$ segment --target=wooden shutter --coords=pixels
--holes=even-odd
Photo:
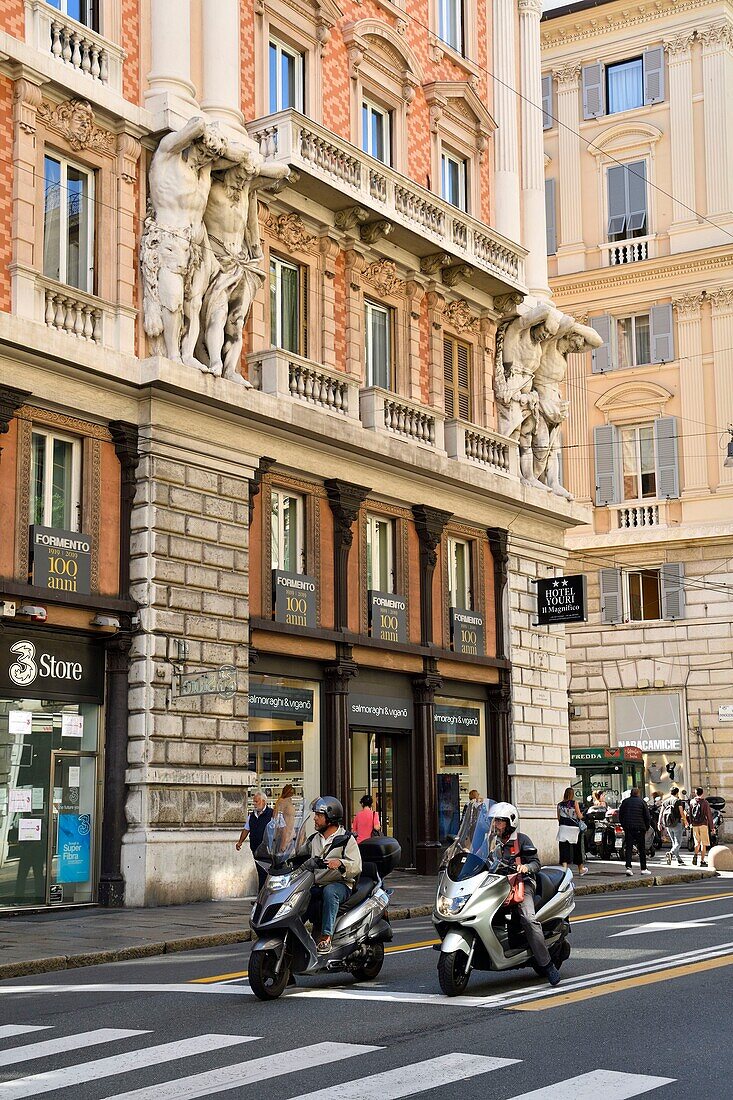
[[[656,469],[657,495],[658,499],[675,499],[679,497],[679,472],[677,434],[677,417],[662,417],[654,420],[654,434]]]
[[[627,191],[627,232],[630,237],[633,232],[644,234],[648,231],[647,202],[646,164],[643,160],[625,166],[625,171]]]
[[[621,571],[616,569],[601,569],[599,573],[600,579],[601,621],[605,624],[614,624],[622,622],[623,618],[622,577]]]
[[[447,335],[444,339],[444,370],[445,410],[448,418],[457,418],[467,421],[472,420],[472,348],[470,344]]]
[[[604,67],[602,63],[597,62],[582,67],[583,111],[583,117],[587,119],[602,116],[605,112],[604,79]]]
[[[542,98],[543,120],[543,130],[547,130],[552,128],[554,124],[553,111],[553,77],[551,73],[542,74]]]
[[[556,181],[553,179],[545,179],[545,186],[546,237],[548,256],[555,255],[557,250],[556,215]]]
[[[653,306],[650,311],[650,329],[651,363],[668,363],[674,360],[673,324],[672,307],[671,302]]]
[[[684,617],[685,596],[684,581],[684,563],[669,563],[662,566],[661,573],[661,587],[662,619],[679,619]]]
[[[299,314],[300,324],[299,347],[299,354],[304,357],[308,357],[308,351],[309,341],[308,334],[309,312],[309,284],[308,282],[309,270],[307,266],[299,266]]]
[[[612,319],[610,315],[601,315],[590,319],[590,325],[604,341],[602,346],[592,350],[592,373],[604,373],[615,368],[611,355],[611,343]]]
[[[664,50],[661,46],[646,50],[643,55],[644,103],[647,105],[663,101],[664,97]]]
[[[452,338],[444,337],[444,402],[446,415],[449,419],[454,418],[455,414],[454,371],[455,342]]]
[[[616,427],[610,424],[594,427],[595,468],[596,478],[596,505],[603,505],[619,503],[620,496],[619,455],[618,438]]]
[[[608,239],[611,240],[615,237],[622,236],[626,233],[628,213],[627,202],[626,168],[622,165],[608,167],[607,174],[608,208]]]

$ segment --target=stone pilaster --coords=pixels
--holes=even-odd
[[[673,208],[673,224],[695,221],[695,175],[692,85],[692,63],[691,48],[694,37],[694,32],[685,32],[664,41],[664,46],[668,59],[668,72],[670,115],[671,156]]]
[[[494,86],[494,112],[498,128],[494,134],[495,166],[494,186],[495,202],[495,224],[498,231],[511,240],[521,240],[518,134],[519,130],[516,70],[516,10],[514,0],[494,0],[493,12],[494,16],[493,39],[495,81]]]
[[[421,645],[428,646],[433,645],[433,578],[437,561],[437,549],[440,544],[444,529],[451,517],[451,513],[420,504],[415,504],[412,509],[419,541],[421,633]]]
[[[409,385],[409,393],[412,399],[419,402],[424,402],[422,367],[422,356],[420,326],[420,320],[423,300],[425,296],[425,288],[421,283],[413,279],[408,279],[406,283],[407,309],[408,316],[406,326],[409,338],[409,347],[408,351],[410,378]]]
[[[582,159],[581,152],[582,140],[578,132],[579,106],[579,83],[581,68],[579,64],[571,63],[553,72],[556,81],[559,149],[559,167],[558,190],[560,211],[557,259],[559,273],[581,270],[585,268],[585,247],[583,239],[581,168]]]
[[[733,206],[731,199],[731,177],[733,173],[733,155],[729,106],[733,96],[733,24],[726,21],[704,27],[699,32],[702,43],[705,133],[705,152],[707,203],[706,213],[710,215],[729,214]]]
[[[549,297],[547,274],[546,230],[544,182],[544,157],[542,119],[540,21],[542,10],[541,0],[518,0],[520,27],[521,115],[521,176],[523,233],[522,242],[528,250],[525,266],[526,282],[531,292],[542,297]]]
[[[425,658],[423,675],[412,680],[415,721],[413,742],[414,758],[414,774],[421,779],[415,784],[416,808],[416,871],[423,875],[436,875],[441,850],[437,831],[438,811],[437,802],[436,759],[434,725],[434,714],[435,694],[442,686],[443,681],[438,671],[437,662],[432,658]]]
[[[715,404],[717,422],[723,429],[733,425],[733,286],[707,291],[707,296],[712,304],[712,335],[714,360]],[[726,486],[733,485],[733,468],[727,468],[722,465],[724,452],[720,451],[720,484]]]
[[[570,408],[564,431],[564,440],[567,444],[563,457],[565,462],[564,483],[578,501],[590,502],[592,498],[592,490],[589,459],[590,437],[588,423],[587,354],[569,354],[567,358],[568,366],[566,386],[567,396],[570,402]]]
[[[339,242],[326,233],[320,237],[318,243],[322,261],[322,276],[321,291],[322,313],[321,336],[321,361],[325,367],[336,368],[336,306],[335,283],[336,261],[340,251]]]
[[[700,446],[699,425],[705,422],[705,394],[702,346],[701,309],[703,298],[702,294],[693,292],[684,295],[673,303],[677,316],[677,358],[681,361],[680,372],[680,402],[685,415],[680,420],[683,496],[697,495],[708,490],[707,460],[704,447]]]
[[[350,248],[344,252],[345,260],[346,301],[345,310],[346,362],[346,373],[359,380],[362,384],[365,377],[364,354],[364,304],[361,283],[361,275],[366,265],[363,252]]]
[[[446,304],[446,298],[437,291],[430,289],[426,295],[429,336],[429,402],[433,407],[444,408],[443,328],[443,315]]]
[[[202,73],[202,107],[206,115],[212,119],[239,128],[243,128],[243,117],[241,107],[240,73],[241,68],[240,43],[240,23],[239,0],[202,0],[201,6],[203,42]]]

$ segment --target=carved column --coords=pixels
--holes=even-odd
[[[728,213],[733,205],[730,198],[733,164],[729,121],[728,117],[729,105],[733,96],[733,75],[731,70],[733,65],[733,26],[727,21],[703,28],[698,34],[702,41],[705,135],[705,152],[707,199],[707,215]]]
[[[733,286],[706,292],[712,304],[712,338],[713,342],[716,421],[723,429],[733,425]],[[728,486],[733,484],[733,468],[723,467],[723,450],[719,454],[719,472],[720,484]]]
[[[520,27],[521,115],[522,146],[521,171],[523,236],[521,241],[529,251],[525,263],[525,278],[530,291],[542,297],[548,297],[545,202],[544,187],[544,155],[542,121],[540,22],[542,11],[542,0],[518,0]]]
[[[696,494],[708,490],[707,460],[705,454],[706,447],[700,446],[699,425],[705,421],[705,395],[702,344],[701,311],[703,294],[693,292],[684,295],[673,303],[677,316],[677,356],[680,360],[680,398],[682,415],[678,422],[681,436],[682,479],[683,495]]]
[[[243,117],[241,109],[240,72],[241,67],[240,48],[240,25],[239,0],[202,0],[203,61],[202,82],[202,108],[208,117],[238,127],[243,127]]]
[[[694,32],[685,32],[665,41],[664,46],[668,56],[668,71],[670,114],[671,157],[673,208],[673,223],[688,222],[695,217],[695,175],[691,45],[694,39]]]
[[[508,574],[508,534],[506,530],[492,527],[487,529],[487,534],[493,562],[494,599],[496,654],[497,659],[507,659],[506,619],[506,609]]]
[[[141,456],[138,449],[138,426],[122,421],[109,422],[109,428],[121,469],[120,512],[119,583],[119,593],[121,598],[129,598],[130,575],[131,519],[136,487],[136,472]]]
[[[433,578],[437,561],[437,548],[440,543],[444,529],[453,514],[426,505],[418,504],[412,507],[416,530],[419,540],[421,635],[421,646],[429,646],[433,645]]]
[[[353,526],[358,517],[361,505],[371,490],[367,488],[336,479],[327,479],[325,485],[329,502],[334,518],[334,625],[336,630],[348,630],[348,561],[354,535]]]
[[[434,290],[429,290],[426,296],[429,337],[429,402],[431,406],[438,408],[444,408],[443,330],[443,314],[446,304],[445,296]]]
[[[519,127],[516,76],[516,34],[515,29],[516,9],[514,0],[494,0],[493,61],[496,78],[494,82],[494,111],[497,127],[493,140],[495,153],[494,200],[494,216],[497,230],[511,240],[520,241],[521,233],[518,140]]]
[[[510,745],[511,701],[510,673],[506,670],[500,670],[500,684],[490,687],[488,694],[489,706],[489,715],[487,737],[487,793],[496,800],[511,801],[511,787],[508,769],[511,762]]]
[[[0,436],[7,434],[10,426],[10,422],[15,416],[17,410],[23,406],[31,395],[31,391],[25,391],[6,386],[0,386]],[[0,461],[2,456],[2,445],[0,445]]]
[[[559,272],[582,269],[585,265],[582,218],[581,153],[581,139],[578,132],[579,106],[579,82],[581,66],[572,62],[553,73],[557,84],[557,103],[559,150],[559,177],[557,190],[560,197],[559,246],[557,251]]]
[[[358,668],[352,658],[351,646],[338,644],[336,662],[324,669],[325,678],[324,695],[325,724],[322,738],[323,750],[322,772],[324,792],[335,795],[342,802],[348,814],[349,794],[351,783],[349,727],[349,681],[358,674]]]
[[[335,285],[336,263],[340,251],[339,242],[326,232],[318,241],[322,262],[321,298],[322,306],[321,345],[320,351],[322,364],[327,367],[336,368],[336,302]]]
[[[148,87],[144,96],[147,108],[154,109],[165,106],[167,97],[182,100],[188,104],[195,103],[195,89],[191,81],[191,0],[151,0],[150,15],[150,51],[151,67],[148,77]]]
[[[364,350],[364,306],[361,285],[361,275],[366,265],[364,256],[361,251],[351,248],[344,252],[345,262],[346,301],[345,306],[346,372],[363,384],[365,379]]]
[[[422,305],[425,295],[425,289],[422,284],[414,280],[407,280],[406,285],[408,319],[407,328],[409,336],[409,363],[410,379],[409,394],[412,399],[419,402],[424,402],[427,396],[423,391],[423,379],[422,375],[423,359],[421,352],[421,341],[420,324]]]
[[[563,430],[563,438],[567,445],[564,455],[566,459],[566,467],[563,472],[565,485],[578,501],[590,502],[592,497],[591,474],[588,458],[590,442],[588,421],[587,380],[587,354],[570,353],[567,358],[568,364],[566,390],[570,405],[569,415]]]
[[[412,679],[415,724],[413,742],[416,843],[416,870],[419,875],[436,875],[440,854],[437,824],[437,776],[434,725],[435,694],[442,686],[442,679],[438,672],[437,663],[434,658],[425,658],[423,675]]]
[[[109,638],[105,646],[107,659],[104,782],[104,807],[101,840],[101,864],[98,899],[101,906],[116,908],[124,906],[124,880],[121,871],[121,846],[126,827],[125,807],[127,796],[127,786],[125,780],[127,764],[128,706],[128,680],[129,656],[133,635],[126,629]]]

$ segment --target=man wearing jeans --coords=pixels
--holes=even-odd
[[[666,829],[671,841],[671,851],[667,854],[666,861],[669,866],[675,858],[678,865],[684,865],[681,856],[681,845],[683,830],[687,823],[683,803],[679,797],[679,790],[678,786],[672,786],[668,798],[664,800],[660,814],[660,825]]]
[[[650,815],[648,806],[640,796],[638,788],[632,788],[630,795],[622,800],[619,809],[619,822],[624,830],[625,836],[625,849],[626,875],[630,877],[633,873],[631,867],[633,848],[637,846],[642,877],[651,875],[646,866],[646,851],[645,836],[650,824]]]
[[[361,854],[355,838],[342,827],[344,812],[339,800],[331,796],[320,796],[313,805],[314,821],[317,832],[311,836],[297,854],[298,857],[306,857],[315,875],[316,882],[309,914],[314,923],[314,928],[320,923],[321,933],[317,943],[318,955],[330,954],[333,933],[339,906],[350,896],[362,870]]]

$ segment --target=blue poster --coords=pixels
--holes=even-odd
[[[91,814],[82,815],[65,813],[58,816],[58,865],[56,882],[61,883],[83,883],[90,880],[91,832]]]

